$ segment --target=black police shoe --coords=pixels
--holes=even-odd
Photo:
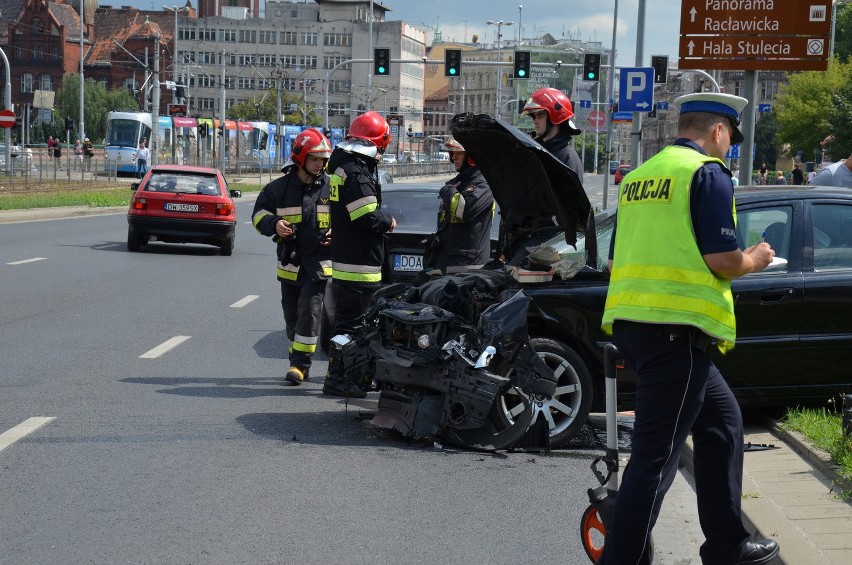
[[[753,542],[749,541],[744,546],[739,560],[736,565],[755,565],[768,563],[778,555],[779,548],[777,542],[770,539],[764,539]]]
[[[333,379],[326,377],[322,390],[323,395],[337,396],[351,398],[366,398],[366,391],[354,384],[340,379]]]

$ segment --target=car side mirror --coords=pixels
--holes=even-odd
[[[131,184],[131,190],[135,192],[139,187],[141,183],[135,182]]]
[[[240,190],[230,190],[230,196],[233,198],[240,198],[241,196],[242,195]]]

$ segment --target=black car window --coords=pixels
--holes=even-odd
[[[438,207],[438,192],[413,191],[388,191],[382,193],[382,210],[391,214],[397,222],[397,231],[403,231],[430,232],[436,230]]]
[[[606,216],[602,214],[596,218],[596,233],[598,252],[596,270],[603,271],[607,268],[608,252],[616,218],[615,214]],[[564,234],[559,234],[543,244],[553,248],[560,254],[560,260],[572,262],[577,261],[586,263],[586,254],[585,235],[578,231],[577,236],[576,249],[565,241]]]
[[[211,176],[200,174],[181,174],[172,172],[166,173],[155,173],[151,177],[149,182],[145,189],[149,191],[172,193],[192,193],[208,195],[220,195],[220,190],[215,176]]]
[[[737,212],[737,240],[740,248],[743,249],[758,244],[763,238],[773,249],[778,258],[789,258],[793,210],[791,206],[771,206],[773,207],[758,208]],[[772,267],[772,271],[786,271],[786,266]]]
[[[848,269],[852,268],[852,206],[837,204],[815,204],[812,210],[813,214],[814,270]]]

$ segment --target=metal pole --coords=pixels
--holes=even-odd
[[[744,139],[740,146],[739,171],[739,181],[741,185],[752,184],[752,173],[753,165],[751,148],[754,146],[754,135],[757,112],[756,102],[758,99],[758,71],[750,70],[752,71],[745,71],[745,84],[744,84],[746,96],[752,102],[746,105],[742,114],[742,122],[741,129]]]
[[[225,109],[226,102],[225,83],[225,52],[223,49],[221,60],[221,76],[220,99],[220,116],[222,131],[219,142],[220,150],[220,169],[224,175],[225,169],[225,142],[227,133],[225,127],[226,112]]]
[[[277,72],[277,92],[276,115],[276,134],[275,132],[276,161],[279,165],[281,162],[282,143],[283,137],[281,134],[281,83],[283,79],[280,72]]]
[[[522,10],[523,6],[519,4],[518,8],[519,14],[518,38],[518,46],[520,47],[522,44]]]
[[[0,49],[5,68],[5,76],[6,80],[4,89],[5,109],[12,110],[11,93],[11,78],[10,65],[7,57],[4,51]],[[5,156],[7,167],[7,171],[11,174],[12,169],[11,164],[11,136],[12,128],[3,128],[6,130],[5,137]]]
[[[615,58],[616,50],[616,43],[618,0],[615,0],[613,23],[612,46],[610,54],[610,69],[607,86],[607,101],[612,100],[614,87]],[[607,161],[611,160],[612,152],[612,125],[609,104],[605,104],[607,125],[606,150]],[[604,178],[602,204],[604,210],[608,207],[608,195],[609,173],[608,164],[607,162],[606,175]]]
[[[643,112],[635,112],[633,116],[631,139],[631,157],[633,168],[637,167],[642,163],[641,142],[642,123],[644,114]],[[646,0],[639,0],[637,27],[637,35],[635,61],[636,67],[641,67],[643,62],[644,33],[645,27]]]
[[[151,138],[148,144],[150,156],[150,163],[152,167],[158,163],[159,127],[160,96],[159,63],[160,39],[160,34],[154,36],[155,41],[154,68],[152,102],[152,129]]]
[[[79,43],[80,51],[80,64],[79,107],[79,130],[78,135],[81,140],[85,139],[84,107],[84,51],[83,32],[85,29],[84,2],[80,0],[80,14],[81,22]],[[84,167],[81,167],[81,178],[82,176],[82,171]]]
[[[373,13],[374,5],[373,0],[370,0],[369,9],[370,8],[368,29],[369,39],[368,56],[372,58],[374,53],[373,52]],[[372,73],[372,68],[368,69],[367,85],[366,108],[367,111],[371,110]]]

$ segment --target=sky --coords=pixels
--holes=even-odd
[[[401,20],[427,30],[427,43],[431,44],[434,28],[440,28],[444,41],[469,42],[474,34],[478,35],[480,43],[492,43],[496,40],[497,26],[485,24],[487,20],[513,22],[513,26],[501,25],[503,40],[517,37],[519,22],[523,27],[524,38],[539,36],[549,33],[558,39],[563,37],[588,41],[600,41],[606,49],[611,48],[613,41],[613,16],[618,3],[618,24],[615,40],[618,66],[636,66],[638,10],[639,0],[376,0],[391,11],[386,14],[386,20]],[[650,66],[651,55],[668,55],[672,67],[677,58],[681,2],[677,0],[645,0],[645,27],[642,66]],[[123,6],[128,5],[147,10],[160,10],[164,4],[169,6],[183,3],[152,0],[98,0],[101,5]],[[192,0],[192,4],[197,7],[197,0]],[[262,10],[266,0],[261,0]]]

